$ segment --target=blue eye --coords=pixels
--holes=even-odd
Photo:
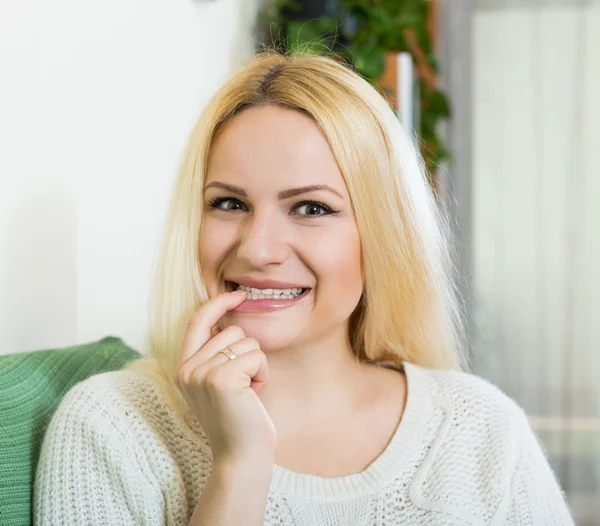
[[[246,209],[245,205],[237,199],[228,197],[215,197],[209,201],[209,206],[214,209],[234,211]]]

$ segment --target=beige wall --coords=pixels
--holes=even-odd
[[[252,27],[259,0],[180,1],[140,0],[105,0],[101,2],[83,2],[76,0],[27,1],[3,3],[0,25],[0,354],[76,344],[109,335],[119,336],[137,349],[146,350],[146,302],[160,225],[166,209],[168,195],[187,136],[203,105],[224,79],[252,50]]]

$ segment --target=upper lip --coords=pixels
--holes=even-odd
[[[291,282],[286,282],[268,279],[255,279],[247,277],[231,277],[226,279],[226,281],[232,282],[246,287],[264,290],[265,289],[280,289],[303,288],[310,288],[303,285]]]

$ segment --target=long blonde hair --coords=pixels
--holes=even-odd
[[[346,66],[331,58],[310,53],[283,54],[268,51],[257,54],[221,88],[206,107],[192,132],[173,192],[151,300],[150,338],[153,358],[136,361],[130,367],[144,370],[160,380],[171,400],[180,407],[181,401],[173,382],[173,374],[189,318],[208,298],[199,267],[199,232],[202,215],[202,198],[208,154],[215,133],[244,108],[270,104],[302,111],[314,119],[326,137],[343,175],[352,201],[361,240],[365,286],[361,300],[350,320],[350,335],[354,353],[362,360],[399,363],[405,360],[428,368],[466,369],[461,309],[454,280],[449,230],[439,211],[425,175],[421,158],[387,102],[374,87]]]

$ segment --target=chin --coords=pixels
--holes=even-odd
[[[278,350],[289,346],[297,341],[295,334],[290,334],[290,331],[284,328],[290,325],[272,320],[261,320],[257,317],[244,315],[235,316],[230,313],[222,318],[223,324],[222,329],[232,325],[236,325],[242,329],[247,337],[256,339],[259,343],[262,351],[266,353]]]

